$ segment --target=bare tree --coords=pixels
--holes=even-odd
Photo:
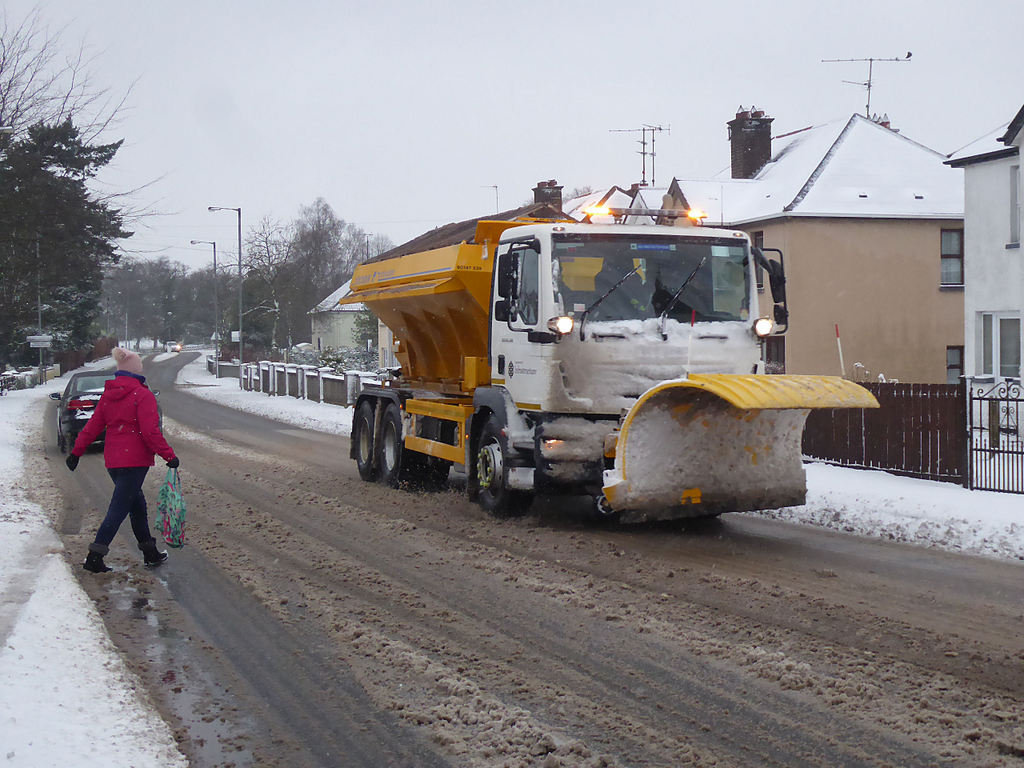
[[[110,89],[96,87],[89,68],[95,62],[81,42],[70,56],[64,53],[63,29],[52,33],[43,23],[40,10],[36,9],[19,22],[12,22],[6,10],[0,11],[0,125],[13,127],[17,136],[36,123],[60,124],[70,119],[81,132],[85,142],[92,142],[117,119],[131,91],[130,87],[122,95],[115,95]]]
[[[271,339],[273,347],[278,347],[278,334],[280,322],[284,320],[286,333],[290,338],[291,332],[288,311],[291,303],[295,262],[294,255],[296,239],[292,228],[284,226],[268,217],[264,217],[248,232],[243,260],[250,275],[258,279],[269,292],[270,310],[273,316]]]

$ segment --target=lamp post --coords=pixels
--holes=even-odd
[[[208,206],[208,210],[212,212],[219,211],[233,211],[237,213],[238,259],[239,287],[238,292],[239,360],[239,384],[241,389],[243,385],[242,373],[244,364],[243,343],[243,283],[242,260],[242,207],[228,207]]]
[[[215,241],[191,240],[190,244],[194,245],[199,244],[211,244],[213,252],[213,286],[214,320],[215,354],[215,376],[219,378],[220,337],[219,326],[218,292],[217,275],[217,249]]]

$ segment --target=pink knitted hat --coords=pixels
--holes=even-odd
[[[118,347],[112,350],[112,355],[117,364],[117,369],[139,375],[143,375],[143,367],[141,359],[138,354],[132,351]]]

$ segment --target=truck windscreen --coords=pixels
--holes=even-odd
[[[588,314],[588,322],[657,319],[668,308],[667,317],[682,322],[746,320],[749,316],[748,252],[745,242],[717,238],[567,233],[554,235],[552,266],[556,297],[563,313],[578,316],[604,297]],[[703,259],[704,263],[670,306],[671,299]],[[636,271],[612,290],[622,277]]]

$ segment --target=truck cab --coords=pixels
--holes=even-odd
[[[498,247],[490,336],[491,384],[505,387],[519,407],[540,412],[617,416],[655,383],[693,373],[762,373],[760,341],[772,331],[766,317],[757,327],[758,299],[750,241],[744,232],[691,227],[568,224],[525,226],[506,231]]]

